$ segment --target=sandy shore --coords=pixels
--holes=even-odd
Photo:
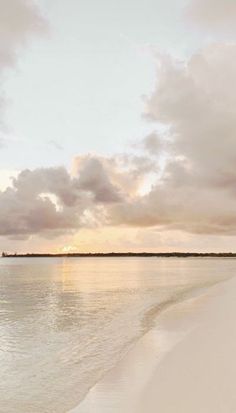
[[[152,413],[156,412],[167,413],[236,413],[236,394],[235,390],[236,370],[236,325],[235,321],[236,309],[236,279],[232,279],[212,287],[200,296],[194,297],[174,306],[165,312],[159,317],[155,328],[148,332],[116,367],[112,370],[95,386],[91,390],[83,402],[69,413]]]

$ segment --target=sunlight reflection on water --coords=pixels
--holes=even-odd
[[[14,258],[0,260],[0,358],[2,377],[0,384],[0,412],[9,413],[64,413],[77,404],[91,386],[126,353],[133,341],[142,335],[146,328],[144,324],[145,316],[154,306],[170,300],[183,291],[217,281],[233,275],[236,269],[236,260],[204,259],[111,258],[74,258],[62,259],[42,258],[26,259]]]

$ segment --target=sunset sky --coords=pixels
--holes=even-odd
[[[0,213],[0,249],[8,252],[145,251],[236,251],[236,95],[235,88],[236,66],[236,2],[232,0],[40,0],[0,0]]]

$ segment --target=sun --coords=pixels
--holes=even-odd
[[[77,252],[77,247],[74,245],[67,245],[63,247],[62,250],[63,253],[73,253]]]

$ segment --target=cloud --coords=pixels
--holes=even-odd
[[[180,230],[193,233],[210,234],[236,234],[236,154],[236,97],[234,91],[234,84],[236,65],[236,45],[214,45],[205,49],[191,57],[188,61],[178,62],[166,56],[162,57],[159,65],[157,87],[147,101],[147,115],[152,121],[165,126],[168,131],[168,138],[165,143],[165,149],[168,153],[163,173],[152,187],[149,193],[143,196],[139,196],[120,205],[113,206],[111,216],[112,225],[155,226],[162,230]]]
[[[83,190],[92,193],[94,197],[95,202],[105,203],[116,202],[121,201],[121,196],[119,188],[112,183],[110,178],[107,172],[106,166],[102,160],[98,158],[89,156],[87,157],[78,157],[74,162],[74,168],[76,168],[79,175],[78,186]]]
[[[210,31],[231,32],[235,33],[236,9],[236,4],[234,0],[193,0],[190,4],[187,9],[187,17],[190,18],[193,23],[199,27]]]
[[[0,0],[0,70],[4,69],[5,67],[12,66],[15,62],[19,48],[24,45],[32,34],[39,33],[45,29],[46,25],[44,20],[33,0]]]
[[[32,234],[48,237],[74,232],[81,228],[101,226],[118,227],[156,228],[159,232],[166,231],[181,231],[194,234],[207,234],[236,235],[236,97],[234,89],[236,68],[236,44],[215,44],[201,50],[185,61],[177,61],[168,56],[160,56],[157,73],[157,82],[154,91],[146,100],[146,115],[158,131],[150,134],[135,148],[135,154],[119,154],[109,157],[95,155],[77,156],[74,160],[71,174],[63,167],[25,170],[12,180],[12,186],[0,192],[0,235],[13,238],[28,237]],[[24,35],[17,45],[24,44]],[[16,50],[15,46],[12,53],[13,58]],[[18,2],[26,6],[30,3]]]
[[[18,177],[13,179],[13,186],[8,188],[4,191],[0,192],[0,208],[1,212],[0,221],[0,234],[9,236],[18,235],[28,235],[36,233],[73,229],[76,221],[78,220],[77,215],[80,211],[77,205],[78,201],[78,196],[77,191],[67,172],[64,168],[49,168],[45,169],[40,169],[33,171],[26,170],[21,172]],[[59,204],[55,204],[54,200],[49,196],[43,194],[55,194]]]
[[[161,122],[169,126],[169,133],[172,143],[169,149],[172,151],[172,156],[184,157],[189,168],[200,177],[217,185],[228,179],[234,172],[235,159],[236,107],[236,98],[233,87],[236,68],[236,45],[213,45],[194,55],[186,62],[181,63],[163,58],[158,76],[158,83],[156,89],[148,101],[147,108],[149,117],[156,122]]]
[[[134,144],[133,147],[136,149],[140,149],[147,153],[148,154],[154,156],[160,156],[164,150],[164,146],[163,141],[160,137],[158,133],[154,131],[150,133],[144,138],[139,142]]]
[[[50,168],[40,168],[33,170],[24,170],[12,179],[12,185],[0,192],[0,236],[18,237],[22,235],[27,237],[32,234],[38,234],[48,238],[62,233],[71,232],[83,227],[101,225],[105,223],[104,207],[108,205],[121,202],[122,198],[122,180],[114,182],[117,171],[112,171],[111,165],[116,162],[111,159],[99,157],[85,156],[74,159],[74,169],[72,177],[64,167]]]
[[[48,168],[38,168],[34,170],[24,170],[11,180],[13,184],[0,192],[0,236],[15,238],[21,236],[28,237],[33,233],[47,238],[59,235],[63,233],[72,232],[84,227],[94,227],[110,224],[110,214],[114,205],[121,205],[136,197],[140,187],[153,169],[153,162],[143,156],[123,155],[117,155],[113,157],[106,157],[91,155],[75,157],[71,176],[64,167]]]
[[[37,34],[43,33],[46,28],[46,23],[38,8],[33,0],[0,0],[0,76],[1,88],[3,83],[3,75],[7,69],[12,69],[15,65],[21,49],[25,46],[31,36]],[[0,88],[0,126],[3,131],[4,120],[3,122],[5,109],[7,102],[4,92]]]
[[[62,149],[64,149],[62,145],[55,140],[50,140],[49,142],[48,140],[48,145],[52,147],[57,150],[62,151],[64,150]]]
[[[104,203],[121,202],[136,195],[140,188],[144,183],[148,175],[154,171],[156,165],[154,161],[148,157],[141,155],[120,154],[109,157],[105,157],[93,155],[81,156],[77,156],[73,162],[73,174],[79,174],[80,178],[79,179],[80,187],[93,193],[95,201]]]
[[[81,228],[99,226],[154,227],[161,231],[182,231],[195,234],[215,234],[236,235],[236,97],[234,91],[236,64],[236,45],[222,45],[209,46],[183,62],[176,61],[166,56],[160,57],[155,90],[147,99],[147,117],[163,131],[163,136],[150,135],[145,138],[140,148],[141,154],[123,154],[105,157],[95,155],[77,156],[73,161],[72,176],[63,168],[46,168],[22,171],[13,181],[13,186],[0,193],[0,235],[13,236],[37,234],[47,237],[67,232],[76,231]],[[152,155],[158,148],[160,140],[165,149],[165,159]],[[147,184],[148,191],[141,190]]]

